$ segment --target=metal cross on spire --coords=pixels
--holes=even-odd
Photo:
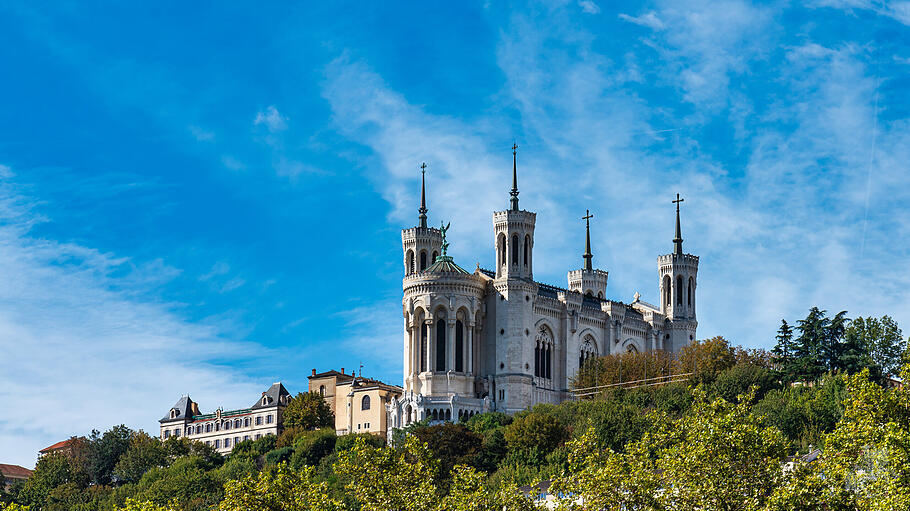
[[[680,216],[680,203],[686,199],[681,198],[677,192],[676,196],[676,200],[671,201],[676,205],[676,217],[675,238],[673,239],[674,247],[674,254],[679,255],[683,255],[682,244],[683,240],[681,235]]]
[[[586,238],[585,253],[583,254],[584,264],[584,269],[589,271],[593,270],[592,261],[593,256],[591,252],[590,233],[590,225],[589,221],[593,216],[590,211],[586,209],[586,216],[581,218],[586,221]]]
[[[511,208],[514,211],[518,211],[518,196],[519,194],[517,182],[517,144],[513,142],[512,151],[513,149],[513,183],[512,188],[510,192],[511,200],[510,198]]]
[[[421,202],[419,212],[420,227],[425,228],[427,227],[427,212],[425,194],[425,170],[427,166],[424,161],[420,166],[422,174],[421,195]]]

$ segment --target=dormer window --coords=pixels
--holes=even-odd
[[[170,418],[173,419],[177,418],[177,417],[179,413],[177,409],[171,409],[170,414]]]
[[[268,404],[268,397],[264,396],[262,399],[262,405],[264,406]]]

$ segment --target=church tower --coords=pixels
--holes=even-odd
[[[510,193],[510,206],[508,210],[495,212],[493,216],[496,263],[496,270],[493,285],[495,291],[489,299],[495,301],[487,310],[495,310],[495,328],[490,329],[495,353],[490,368],[494,376],[490,392],[495,402],[497,410],[513,413],[531,406],[533,398],[534,335],[533,308],[538,286],[533,280],[533,250],[536,213],[520,209],[517,176],[517,145],[513,145],[513,181]]]
[[[698,256],[683,253],[680,220],[680,203],[684,201],[677,193],[677,199],[672,201],[676,206],[676,222],[673,254],[659,256],[658,261],[660,281],[661,311],[670,321],[669,330],[664,333],[663,346],[665,350],[677,352],[684,346],[694,341],[695,330],[697,325],[696,314],[696,297]]]
[[[435,262],[441,251],[442,237],[439,229],[427,227],[427,214],[425,186],[425,175],[426,163],[421,164],[421,197],[418,217],[419,221],[418,226],[402,230],[402,243],[404,259],[405,276],[410,275],[424,271]]]
[[[586,210],[586,215],[582,219],[586,221],[586,238],[585,253],[583,254],[584,264],[582,269],[568,272],[568,280],[569,290],[578,292],[587,297],[597,298],[602,299],[606,299],[606,289],[608,278],[608,272],[593,268],[592,259],[590,235],[590,219],[594,217],[590,212]]]

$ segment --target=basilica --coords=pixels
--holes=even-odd
[[[536,282],[533,275],[536,213],[519,208],[516,150],[513,146],[513,181],[508,209],[492,213],[495,268],[466,271],[447,254],[446,227],[428,227],[425,188],[425,165],[422,171],[419,225],[402,230],[404,339],[403,394],[388,404],[390,426],[397,429],[417,420],[450,420],[494,410],[513,414],[539,403],[557,403],[570,398],[570,381],[586,359],[595,356],[636,351],[666,350],[674,353],[695,339],[698,256],[683,253],[678,198],[676,202],[676,227],[673,252],[657,258],[660,305],[643,302],[637,292],[631,304],[607,299],[608,272],[593,267],[590,246],[590,214],[586,215],[587,235],[582,268],[568,271],[566,288]]]

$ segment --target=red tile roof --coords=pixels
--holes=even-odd
[[[65,447],[72,442],[73,439],[69,439],[67,440],[61,441],[54,444],[39,451],[41,453],[46,453],[64,448]]]
[[[4,464],[0,464],[0,474],[9,479],[27,479],[32,475],[33,471],[18,465]]]

